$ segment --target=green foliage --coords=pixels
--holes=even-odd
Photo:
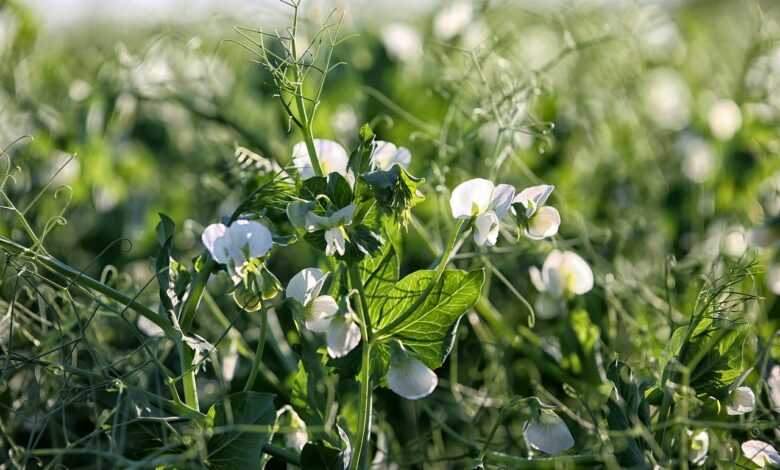
[[[269,438],[271,429],[276,419],[276,410],[273,403],[274,396],[266,393],[250,392],[242,392],[227,396],[209,410],[209,416],[212,421],[212,429],[213,435],[208,442],[208,463],[211,468],[229,470],[236,470],[256,467],[260,461],[263,447]]]

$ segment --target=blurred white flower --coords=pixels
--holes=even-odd
[[[525,209],[526,228],[524,230],[524,234],[529,238],[535,240],[541,240],[555,235],[558,231],[561,221],[560,215],[556,208],[544,205],[555,187],[551,185],[538,185],[527,188],[522,191],[513,199],[513,203],[521,203]]]
[[[500,220],[509,212],[516,188],[507,184],[494,185],[491,181],[480,178],[475,178],[462,183],[453,190],[450,201],[452,213],[455,218],[464,219],[476,217],[474,224],[475,230],[474,239],[478,246],[492,246],[496,244],[499,231]]]
[[[685,136],[678,141],[678,148],[683,157],[682,168],[683,174],[690,180],[695,183],[702,183],[708,179],[712,174],[715,168],[715,156],[710,144],[703,139],[693,136]]]
[[[741,386],[736,388],[731,394],[729,398],[729,403],[726,408],[727,414],[730,415],[742,415],[753,411],[755,404],[755,396],[753,391],[748,387]]]
[[[327,175],[331,173],[338,173],[345,177],[347,180],[351,180],[351,176],[348,170],[348,155],[345,149],[338,143],[330,140],[314,139],[314,145],[323,175]],[[300,174],[301,178],[305,180],[316,176],[309,155],[305,142],[298,142],[293,148],[292,154],[293,162]]]
[[[721,249],[723,253],[730,257],[739,258],[744,254],[748,247],[748,236],[743,226],[735,225],[728,228],[724,236],[723,236]]]
[[[372,167],[384,171],[390,170],[396,163],[407,170],[411,160],[411,153],[406,147],[398,147],[393,143],[382,141],[375,141],[373,145],[373,150],[370,158]]]
[[[79,79],[75,79],[70,85],[68,91],[68,95],[70,99],[76,102],[82,101],[88,97],[91,92],[92,88],[90,84],[86,81]]]
[[[263,224],[255,221],[243,220],[236,220],[229,227],[221,223],[209,225],[204,231],[201,238],[203,244],[217,263],[227,265],[234,281],[238,282],[243,275],[246,264],[251,260],[264,257],[272,247],[272,236],[270,230]]]
[[[399,395],[411,400],[419,399],[431,394],[438,384],[438,378],[434,371],[402,349],[393,351],[387,376],[389,388]]]
[[[688,124],[690,116],[690,94],[687,84],[675,70],[668,68],[658,68],[649,73],[644,88],[643,100],[645,109],[651,120],[662,129],[671,130],[679,130]]]
[[[767,285],[771,292],[776,295],[780,295],[780,264],[775,264],[770,265],[767,269],[766,274],[766,281]]]
[[[358,117],[354,109],[350,106],[346,105],[341,105],[333,115],[331,123],[334,129],[341,135],[352,135],[358,127]]]
[[[767,383],[769,390],[769,397],[772,407],[773,411],[780,412],[780,365],[774,365],[770,371],[769,377],[767,379]]]
[[[697,432],[687,430],[688,437],[690,440],[690,450],[689,459],[691,463],[697,466],[703,465],[706,460],[709,448],[709,436],[706,430],[701,430]]]
[[[530,278],[535,287],[541,292],[556,297],[563,297],[571,295],[583,295],[592,289],[594,282],[593,273],[587,262],[574,252],[553,250],[546,258],[541,271],[535,266],[529,269]]]
[[[229,338],[228,347],[222,350],[222,362],[221,367],[222,377],[225,382],[231,382],[234,378],[238,363],[239,356],[238,351],[238,342],[237,335],[231,335],[229,332]],[[237,330],[229,330],[233,332]]]
[[[304,448],[308,441],[307,427],[305,423],[295,411],[290,407],[289,418],[290,416],[290,430],[286,433],[285,438],[286,447],[294,449],[300,452]]]
[[[433,28],[434,34],[440,40],[447,40],[451,39],[461,32],[472,21],[473,15],[473,7],[469,2],[463,1],[456,1],[442,8],[434,18]]]
[[[780,455],[772,445],[763,441],[757,440],[750,440],[743,443],[741,447],[743,454],[756,465],[761,468],[764,468],[768,465],[774,467],[780,465]]]
[[[708,121],[711,132],[718,139],[722,141],[730,140],[742,126],[742,115],[739,107],[733,100],[718,100],[711,106],[708,116]]]
[[[328,295],[319,295],[327,278],[327,274],[316,268],[305,268],[292,277],[288,283],[285,293],[286,297],[296,300],[304,307],[304,319],[306,328],[316,333],[326,333],[332,319],[338,312],[339,308],[335,299]]]
[[[557,455],[573,447],[575,443],[574,439],[565,422],[553,411],[549,409],[541,409],[539,416],[526,423],[524,429],[524,435],[527,442],[534,449],[552,455]]]
[[[390,56],[399,62],[410,63],[416,62],[422,57],[423,51],[423,44],[421,35],[418,30],[404,23],[390,23],[383,27],[381,31],[381,35],[384,46]]]
[[[553,59],[560,52],[561,44],[561,38],[555,31],[543,25],[537,24],[522,30],[522,40],[518,45],[518,55],[524,62],[526,67],[530,70],[540,70]]]

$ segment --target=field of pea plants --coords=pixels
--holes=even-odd
[[[579,1],[461,0],[406,2],[263,0],[253,14],[211,13],[154,20],[96,19],[54,27],[30,1],[0,0],[0,469],[607,469],[780,468],[780,191],[780,3],[768,0]],[[101,9],[145,16],[109,1]]]

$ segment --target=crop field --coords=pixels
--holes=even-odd
[[[364,1],[262,0],[240,14],[233,2],[159,2],[177,6],[160,17],[132,2],[84,2],[77,21],[77,2],[0,0],[0,469],[574,469],[780,468],[780,202],[780,2],[752,0],[526,0]]]

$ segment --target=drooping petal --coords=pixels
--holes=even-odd
[[[546,288],[546,292],[556,296],[560,296],[564,294],[565,282],[561,272],[561,267],[564,262],[564,257],[562,252],[558,250],[553,250],[546,258],[542,268],[542,280]]]
[[[775,412],[780,412],[780,365],[774,365],[771,370],[768,378],[767,379],[767,383],[769,390],[769,396],[772,408]]]
[[[318,268],[305,268],[293,276],[288,283],[285,293],[287,298],[291,298],[296,300],[306,307],[314,298],[318,296],[321,289],[328,275]]]
[[[563,254],[564,258],[562,268],[564,272],[565,282],[565,290],[572,294],[578,295],[582,295],[588,292],[593,288],[594,282],[593,273],[590,267],[586,261],[574,252],[568,251]]]
[[[474,240],[478,246],[493,246],[496,244],[500,226],[499,219],[493,211],[489,211],[478,216],[474,223],[475,232],[474,233]]]
[[[464,182],[457,186],[452,192],[450,203],[453,217],[458,218],[467,218],[484,213],[489,208],[494,187],[493,183],[488,180],[480,178],[476,178]]]
[[[726,408],[728,415],[741,415],[753,411],[755,404],[755,396],[753,391],[748,387],[741,386],[736,388],[731,394],[729,403]]]
[[[228,232],[231,242],[242,254],[248,255],[249,259],[262,257],[266,255],[272,246],[272,235],[270,231],[266,226],[259,222],[246,220],[238,220],[229,226]]]
[[[763,441],[757,440],[750,440],[743,443],[741,446],[742,451],[745,456],[760,468],[765,468],[767,465],[774,466],[780,465],[780,455],[772,445]]]
[[[325,252],[327,256],[332,256],[336,253],[342,256],[345,254],[346,244],[346,239],[344,231],[342,227],[335,227],[325,231],[324,236],[326,244]]]
[[[292,225],[297,228],[306,228],[307,224],[307,216],[315,206],[314,202],[293,201],[287,204],[286,212],[289,220]]]
[[[526,188],[516,195],[513,201],[515,203],[521,203],[526,209],[526,216],[530,217],[537,209],[545,204],[548,198],[555,188],[553,185],[537,185]]]
[[[210,225],[203,231],[201,239],[203,244],[217,263],[222,264],[227,264],[230,260],[230,256],[229,247],[230,241],[227,235],[228,227],[223,224],[219,223]]]
[[[355,204],[350,204],[333,213],[331,217],[331,221],[335,227],[335,225],[347,225],[351,224],[356,208]]]
[[[546,286],[542,279],[542,274],[540,270],[536,266],[532,266],[529,270],[529,275],[531,282],[534,286],[539,292],[546,292]]]
[[[327,295],[323,295],[315,298],[307,308],[305,316],[305,327],[311,331],[318,333],[323,333],[327,332],[331,322],[339,311],[338,304],[334,298]]]
[[[690,440],[690,453],[689,458],[692,463],[697,466],[703,465],[706,460],[709,448],[709,435],[705,429],[695,433],[689,429],[687,433]]]
[[[541,240],[555,235],[558,231],[561,221],[560,215],[556,208],[548,206],[544,206],[540,208],[529,218],[527,227],[524,232],[527,237],[534,240]]]
[[[565,451],[574,446],[575,441],[564,421],[553,411],[548,409],[542,409],[539,416],[535,419],[527,422],[524,431],[524,435],[530,446],[535,449],[551,455],[555,455]]]
[[[429,368],[420,361],[408,355],[404,354],[398,357],[394,356],[392,360],[387,374],[388,384],[391,390],[403,397],[412,400],[423,398],[433,392],[437,385],[438,379],[434,371]]]
[[[383,171],[389,170],[396,164],[407,169],[411,161],[411,154],[407,148],[399,147],[392,143],[383,141],[374,141],[374,149],[371,155],[371,163],[373,167]]]
[[[322,172],[325,175],[332,173],[339,173],[347,177],[348,156],[345,149],[339,144],[333,141],[321,139],[314,139],[314,145]],[[317,175],[312,166],[308,151],[305,142],[299,142],[293,148],[293,163],[298,170],[302,179],[308,179]]]
[[[361,337],[360,327],[354,320],[351,314],[345,315],[338,315],[333,318],[327,330],[326,336],[328,355],[333,358],[339,358],[344,356],[354,349],[360,343]]]
[[[490,206],[496,214],[499,219],[502,219],[510,209],[515,194],[515,190],[514,186],[507,184],[500,184],[495,186],[491,196],[491,201]]]

